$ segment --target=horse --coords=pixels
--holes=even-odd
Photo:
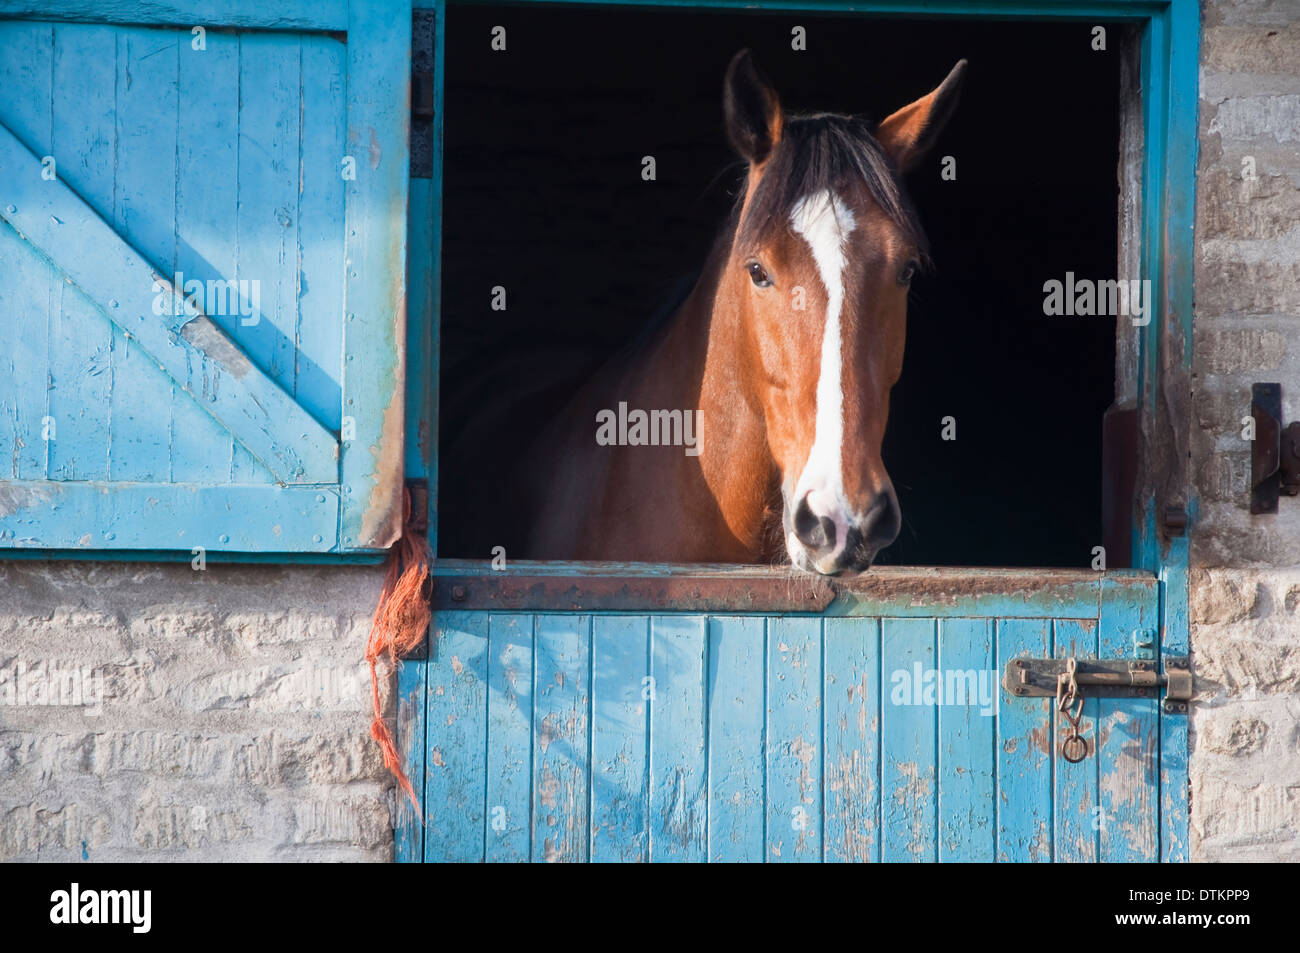
[[[899,532],[902,512],[881,456],[891,389],[901,375],[909,284],[928,260],[926,239],[900,179],[928,152],[956,106],[967,61],[960,60],[937,88],[875,124],[860,117],[828,113],[787,115],[748,49],[732,58],[724,79],[723,112],[727,138],[746,166],[743,189],[690,294],[654,334],[614,358],[585,384],[539,437],[516,470],[528,481],[525,500],[534,517],[520,558],[708,563],[784,562],[825,576],[863,572]]]

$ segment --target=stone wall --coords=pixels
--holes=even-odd
[[[1203,3],[1197,227],[1195,392],[1192,454],[1202,509],[1192,537],[1191,641],[1199,698],[1194,708],[1191,768],[1192,856],[1199,860],[1300,860],[1300,499],[1283,499],[1277,516],[1249,515],[1249,445],[1242,435],[1242,418],[1249,414],[1251,383],[1281,381],[1286,422],[1300,418],[1300,0],[1209,0]]]
[[[383,580],[381,568],[214,566],[195,572],[188,564],[0,562],[0,763],[0,860],[390,860],[393,852],[390,782],[369,732],[369,676],[363,658],[370,618]]]

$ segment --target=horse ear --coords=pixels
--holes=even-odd
[[[780,139],[782,126],[782,112],[776,92],[759,71],[749,50],[744,48],[731,59],[724,83],[724,112],[726,129],[729,140],[738,153],[752,164],[764,162]]]
[[[941,84],[927,95],[900,109],[881,122],[876,131],[876,137],[900,171],[907,172],[931,148],[956,107],[967,62],[963,58],[953,68]]]

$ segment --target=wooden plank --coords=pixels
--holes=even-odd
[[[337,441],[246,359],[205,315],[159,316],[154,314],[155,294],[171,295],[171,281],[154,269],[63,183],[40,181],[40,160],[25,149],[7,129],[0,128],[0,215],[68,277],[117,325],[130,333],[183,389],[187,365],[205,356],[224,369],[219,381],[200,403],[285,482],[335,482]]]
[[[781,9],[838,14],[862,13],[879,15],[890,14],[923,14],[927,16],[964,17],[983,20],[1006,18],[1056,20],[1074,20],[1090,18],[1141,19],[1160,12],[1169,4],[1163,0],[1061,0],[1045,5],[1042,0],[782,0]],[[754,0],[657,0],[655,6],[696,8],[705,7],[721,10],[754,10]],[[641,4],[644,0],[572,0],[581,5],[615,6],[625,4]],[[496,0],[462,0],[467,3],[492,3]],[[1170,0],[1176,7],[1186,0]]]
[[[1141,216],[1143,148],[1140,27],[1130,26],[1117,37],[1120,81],[1119,110],[1119,156],[1118,167],[1117,240],[1118,247],[1117,276],[1135,277],[1141,274],[1142,222]],[[1133,325],[1131,316],[1124,315],[1116,317],[1115,392],[1114,408],[1125,411],[1137,406],[1139,394],[1142,328]]]
[[[298,303],[298,220],[302,95],[298,36],[259,33],[241,35],[239,58],[240,80],[237,241],[239,249],[238,278],[260,283],[260,300],[257,313],[246,319],[237,314],[212,316],[213,321],[285,392],[295,394]]]
[[[46,441],[48,478],[55,481],[105,481],[109,476],[109,443],[105,438],[109,424],[110,383],[114,380],[110,368],[114,344],[110,327],[86,297],[56,274],[51,275],[48,335],[49,371],[48,381],[49,419],[57,438]],[[166,394],[167,386],[164,382],[160,387]]]
[[[177,31],[61,25],[55,31],[62,44],[68,31],[86,31],[108,41],[106,52],[76,51],[69,69],[83,87],[87,78],[98,87],[110,118],[105,131],[77,145],[77,155],[94,152],[96,139],[110,145],[98,150],[110,173],[102,187],[90,187],[70,178],[71,187],[114,228],[123,241],[170,278],[176,273],[176,209],[180,110]],[[178,431],[176,413],[177,404],[189,405],[190,414],[207,415],[158,368],[158,363],[138,342],[104,319],[100,311],[86,308],[86,333],[114,331],[110,379],[113,384],[111,399],[104,402],[112,420],[96,435],[106,453],[111,445],[108,476],[115,482],[128,481],[165,483],[173,480],[173,440]],[[82,87],[63,104],[71,130],[82,120],[80,99],[93,91]],[[210,417],[200,431],[205,437],[223,432]],[[83,63],[94,54],[102,65],[83,77]],[[207,178],[220,179],[211,168],[203,170]],[[213,136],[211,128],[199,132],[204,140]],[[94,77],[102,69],[106,79]]]
[[[1196,178],[1198,146],[1198,91],[1200,8],[1191,0],[1176,0],[1143,31],[1141,55],[1144,157],[1141,200],[1143,276],[1155,280],[1157,320],[1143,329],[1141,404],[1151,433],[1159,435],[1165,452],[1159,478],[1138,503],[1145,518],[1139,522],[1135,553],[1138,564],[1158,572],[1165,586],[1161,599],[1161,652],[1186,655],[1188,626],[1186,575],[1189,563],[1187,536],[1168,539],[1157,531],[1157,515],[1167,503],[1184,502],[1190,526],[1195,527],[1199,505],[1186,454],[1177,451],[1186,444],[1188,423],[1185,403],[1193,356]],[[1187,745],[1185,715],[1161,715],[1159,849],[1162,860],[1187,859]],[[1145,846],[1132,830],[1124,839],[1126,848]],[[1176,398],[1170,409],[1162,395]],[[1108,844],[1103,829],[1103,853]]]
[[[48,381],[50,372],[48,338],[52,301],[57,302],[61,281],[43,258],[32,251],[13,229],[0,225],[0,257],[6,278],[0,282],[0,305],[8,319],[0,322],[0,378],[9,382],[0,397],[0,446],[4,447],[0,473],[15,479],[47,478],[49,445],[43,420],[49,415]],[[0,97],[0,124],[7,124],[40,156],[50,155],[52,130],[53,30],[48,24],[0,23],[0,55],[6,67],[6,95]]]
[[[1098,858],[1101,819],[1098,810],[1098,763],[1096,746],[1099,706],[1099,700],[1094,697],[1085,700],[1080,726],[1089,746],[1088,757],[1073,765],[1059,754],[1066,730],[1066,722],[1060,714],[1054,714],[1051,748],[1055,766],[1053,773],[1054,785],[1053,805],[1054,815],[1054,859],[1058,862],[1095,862]],[[1054,623],[1053,658],[1097,658],[1098,624],[1075,620],[1059,620]]]
[[[238,177],[233,173],[238,167],[240,71],[238,35],[211,33],[206,38],[204,51],[193,50],[190,41],[179,44],[178,78],[180,103],[177,134],[176,237],[175,271],[202,282],[233,280],[238,275],[237,240]],[[178,388],[172,401],[171,474],[176,482],[235,482],[232,467],[237,456],[244,461],[241,482],[266,483],[273,477],[188,395]],[[189,379],[200,396],[206,391],[213,372],[202,359],[188,368]],[[143,413],[146,409],[125,401],[124,412]],[[148,355],[136,350],[136,361],[148,362]],[[213,170],[228,170],[226,175],[213,175]],[[128,341],[128,353],[137,346]]]
[[[347,154],[355,160],[356,178],[345,183],[346,230],[344,320],[343,416],[355,421],[355,438],[342,445],[341,472],[344,486],[343,541],[345,548],[386,547],[399,537],[402,517],[404,441],[407,201],[408,193],[411,14],[409,0],[378,3],[350,0],[347,51]]]
[[[434,638],[427,670],[428,718],[425,728],[427,753],[425,859],[438,862],[475,862],[484,860],[486,822],[488,615],[480,613],[439,613],[433,623]]]
[[[533,790],[532,801],[533,822],[532,861],[585,862],[589,856],[589,737],[591,616],[538,616],[535,641]]]
[[[1051,701],[1043,698],[1020,698],[1003,693],[998,716],[997,811],[997,860],[1003,862],[1049,862],[1052,857],[1052,799]],[[1050,621],[1034,619],[1000,619],[996,621],[997,671],[1004,671],[1008,660],[1020,657],[1046,657],[1049,651]]]
[[[886,572],[882,566],[858,577],[831,583],[841,592],[828,610],[829,615],[874,616],[900,618],[1016,617],[1021,618],[1088,618],[1096,615],[1097,575],[1070,570],[933,569],[915,567],[899,568]]]
[[[651,673],[654,689],[650,705],[650,859],[656,862],[701,862],[707,859],[708,766],[705,727],[707,700],[705,688],[706,619],[699,616],[664,616],[651,619]]]
[[[48,341],[51,297],[62,283],[47,263],[6,224],[0,223],[0,259],[7,277],[0,284],[0,303],[9,319],[0,322],[0,367],[8,383],[0,397],[0,433],[4,450],[0,472],[7,470],[13,480],[43,480],[48,476],[46,426],[49,409],[48,381],[50,375]]]
[[[241,487],[182,484],[139,485],[96,482],[76,483],[37,480],[8,482],[0,486],[0,548],[159,550],[169,548],[248,553],[333,551],[340,497],[334,488],[261,486]]]
[[[246,200],[245,189],[247,178],[261,180],[265,174],[266,149],[256,151],[248,157],[249,172],[245,173],[241,168],[245,153],[243,88],[245,34],[241,33],[235,36],[237,52],[235,65],[236,75],[235,87],[239,94],[239,108],[235,117],[236,126],[234,142],[236,151],[231,182],[236,196],[235,213],[232,235],[236,236],[234,261],[230,276],[237,281],[242,268],[249,267],[248,259],[260,257],[255,247],[250,257],[242,253],[239,238],[240,226],[256,213],[245,213],[242,208]],[[231,483],[261,483],[273,478],[267,469],[240,442],[234,441],[231,455]],[[215,319],[220,327],[241,347],[240,334],[248,332],[240,327],[242,320]],[[250,276],[245,272],[244,277],[248,280],[262,280],[260,275]],[[250,222],[255,239],[259,221]],[[260,306],[249,310],[257,310],[256,320],[260,321],[262,316]],[[265,207],[254,199],[252,203],[257,211]],[[266,343],[264,335],[259,342]],[[256,119],[250,125],[257,126]],[[258,83],[255,76],[251,82]]]
[[[768,620],[767,707],[767,798],[766,859],[770,862],[818,862],[822,856],[822,779],[823,759],[821,711],[823,678],[821,620],[816,618],[774,617]]]
[[[762,862],[764,858],[765,802],[765,745],[764,741],[766,666],[765,619],[758,617],[712,617],[709,621],[709,719],[708,723],[709,789],[709,860],[742,863]]]
[[[1106,862],[1153,862],[1159,860],[1159,725],[1157,692],[1153,688],[1150,698],[1100,698],[1096,745],[1099,753],[1100,859]],[[1158,620],[1154,592],[1147,592],[1147,599],[1132,591],[1117,591],[1105,586],[1097,653],[1102,657],[1135,659],[1134,632],[1156,644]]]
[[[937,708],[933,691],[926,693],[926,678],[933,679],[937,662],[935,619],[883,619],[882,624],[881,661],[882,720],[881,735],[882,861],[930,862],[938,859],[937,786]]]
[[[426,380],[429,394],[429,423],[426,438],[429,444],[430,470],[429,516],[430,538],[436,544],[438,525],[437,509],[438,489],[439,401],[435,395],[440,373],[441,337],[441,286],[443,165],[445,121],[445,64],[446,0],[430,0],[424,5],[434,7],[433,41],[434,105],[432,156],[432,176],[427,185],[430,195],[437,198],[429,203],[427,217],[420,220],[419,229],[427,235],[427,302],[430,324],[428,345],[430,358]]]
[[[1187,394],[1194,353],[1194,274],[1197,250],[1194,235],[1199,132],[1200,5],[1192,0],[1177,0],[1169,7],[1169,67],[1170,101],[1166,179],[1167,212],[1163,226],[1167,233],[1168,305],[1165,320],[1170,368],[1161,379],[1162,387]],[[1160,715],[1160,860],[1185,863],[1189,858],[1188,775],[1188,737],[1189,711]],[[1188,576],[1190,541],[1187,535],[1169,540],[1161,570],[1160,651],[1163,656],[1186,656],[1189,650]],[[1196,528],[1199,504],[1195,482],[1187,473],[1188,459],[1184,456],[1182,463],[1190,527]],[[1178,421],[1186,436],[1190,413]]]
[[[823,735],[825,748],[824,835],[824,860],[835,862],[867,862],[880,860],[880,639],[878,619],[827,619],[824,623],[824,686]]]
[[[592,861],[648,862],[650,855],[649,754],[650,710],[659,682],[650,682],[649,620],[642,616],[595,617],[592,650],[592,807],[590,857]]]
[[[836,13],[918,13],[982,19],[1035,17],[1048,20],[1104,17],[1115,19],[1141,19],[1161,11],[1166,4],[1156,0],[1081,0],[1043,5],[1042,0],[846,0],[785,0],[784,9]],[[346,28],[339,0],[331,0],[317,7],[303,0],[293,0],[269,10],[251,0],[236,0],[215,13],[201,0],[167,0],[150,4],[149,21],[186,25],[203,21],[224,26],[281,29],[341,30]],[[87,0],[0,0],[0,15],[134,23],[142,20],[138,5],[120,0],[105,4]],[[752,10],[754,0],[659,0],[658,6]],[[595,3],[605,6],[641,2],[637,0],[574,0],[583,4]],[[482,3],[488,0],[466,0],[472,3]],[[1184,0],[1174,0],[1175,8]]]
[[[939,769],[938,812],[940,827],[939,860],[943,862],[992,862],[995,858],[995,773],[996,721],[1001,691],[1000,675],[995,666],[992,620],[984,619],[944,619],[939,622],[938,668],[942,678],[942,696],[938,714]]]
[[[428,724],[426,680],[428,662],[424,659],[411,659],[402,662],[397,672],[397,716],[396,739],[399,752],[420,804],[420,810],[426,817],[429,810],[426,786],[426,728]],[[399,863],[423,862],[424,829],[422,820],[403,791],[398,787],[394,792],[396,813],[396,826],[394,832],[394,860]]]
[[[407,328],[407,369],[409,381],[416,382],[407,388],[406,405],[406,433],[414,437],[405,444],[405,473],[407,479],[426,479],[430,485],[430,508],[436,506],[436,473],[432,463],[436,450],[436,406],[437,379],[434,375],[432,337],[435,318],[429,273],[431,252],[432,208],[436,200],[427,179],[411,179],[408,257],[407,269],[411,281]],[[430,543],[436,546],[436,527],[431,524]]]
[[[1189,858],[1188,780],[1189,760],[1188,731],[1191,706],[1189,702],[1183,711],[1160,712],[1160,860],[1164,862],[1187,862]],[[1160,655],[1163,660],[1171,656],[1187,656],[1189,651],[1188,582],[1187,572],[1189,540],[1185,537],[1171,541],[1169,562],[1164,574],[1164,592],[1161,601],[1161,634]]]
[[[491,862],[527,862],[530,857],[531,826],[530,799],[532,787],[534,617],[526,615],[492,615],[489,627],[488,711],[486,859]]]
[[[348,29],[347,0],[285,0],[269,5],[262,0],[224,0],[216,6],[208,0],[149,0],[147,6],[133,0],[0,0],[0,17],[65,20],[101,23],[173,25],[187,29],[200,24],[209,30],[220,28],[254,28],[278,30],[305,30],[342,31]]]
[[[48,23],[34,23],[0,20],[0,58],[5,64],[6,95],[0,99],[0,123],[6,126],[32,151],[41,156],[51,155],[54,27]]]
[[[343,252],[344,184],[339,158],[345,138],[345,92],[346,46],[331,37],[303,37],[300,42],[301,70],[300,82],[301,118],[297,159],[297,244],[296,253],[297,311],[294,392],[295,400],[332,431],[339,431],[342,416],[341,373],[344,256]]]
[[[110,422],[112,328],[84,296],[57,275],[51,287],[48,346],[50,367],[48,412],[57,427],[58,438],[48,442],[48,477],[55,480],[104,480],[109,478],[109,446],[104,437]],[[55,27],[51,109],[51,150],[58,163],[59,177],[101,208],[110,208],[117,185],[115,143],[114,39],[112,31],[99,27],[68,24]]]
[[[486,821],[484,858],[488,862],[525,862],[529,859],[531,766],[532,617],[526,616],[494,616],[489,619]],[[314,100],[309,107],[304,91],[304,154],[301,159],[306,190],[310,181],[312,195],[329,192],[329,184],[317,177],[315,139],[323,135],[324,115]],[[409,478],[428,478],[430,471],[427,440],[410,443],[405,469]],[[332,281],[328,273],[305,279],[302,294],[310,312],[322,300],[321,311],[328,311],[330,291],[319,283]],[[427,433],[428,400],[408,399],[406,410],[408,433]],[[421,827],[419,852],[399,849],[412,839],[403,827],[398,829],[396,860],[423,860],[423,832]],[[410,223],[414,240],[418,221],[428,222],[429,191],[418,194],[412,190],[412,207],[424,209],[425,213],[413,212]],[[310,211],[300,213],[300,232],[310,243],[317,227]],[[304,87],[314,72],[312,64],[314,44],[304,41]],[[333,313],[341,319],[342,263],[340,259],[332,284],[341,296]],[[342,204],[340,171],[332,165],[328,172],[338,180],[338,204]],[[421,312],[427,323],[407,330],[412,334],[427,333],[429,314]],[[341,410],[341,394],[334,418],[321,418],[335,426]],[[316,267],[300,248],[305,271]],[[427,662],[408,662],[408,667],[423,671]],[[329,203],[306,202],[307,211]],[[425,708],[420,709],[421,730],[427,719]],[[429,380],[419,369],[412,379]],[[337,339],[341,343],[341,320],[337,320]],[[427,691],[421,695],[421,705],[427,705]],[[304,342],[303,353],[309,357],[312,353]],[[421,740],[421,767],[423,780],[423,746]],[[420,243],[412,241],[412,256]],[[329,237],[323,234],[318,241],[327,242]],[[408,269],[419,265],[411,259]],[[343,139],[341,126],[336,141]]]

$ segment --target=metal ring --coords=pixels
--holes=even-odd
[[[1061,755],[1071,764],[1079,763],[1088,756],[1088,745],[1087,740],[1083,735],[1071,734],[1064,739],[1061,744]],[[1077,756],[1072,756],[1070,751],[1078,751]]]

